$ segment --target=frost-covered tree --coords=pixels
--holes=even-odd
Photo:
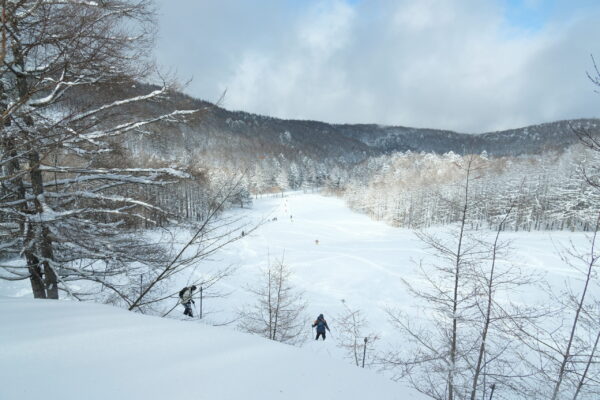
[[[472,180],[482,173],[480,159],[467,156],[465,162],[457,165],[463,175],[463,183],[456,188],[459,193],[459,203],[451,207],[460,209],[459,222],[443,232],[420,231],[418,236],[433,256],[433,262],[419,264],[419,278],[416,284],[404,281],[416,302],[416,312],[408,313],[400,308],[392,308],[387,311],[391,321],[399,330],[401,337],[408,345],[383,357],[384,365],[397,373],[396,378],[406,380],[418,390],[435,399],[441,400],[482,398],[490,384],[502,382],[502,392],[513,394],[518,392],[522,370],[511,344],[512,339],[508,330],[504,328],[502,321],[523,318],[533,318],[523,310],[518,310],[502,303],[498,298],[531,282],[531,278],[521,273],[519,269],[508,266],[499,266],[498,257],[504,247],[498,238],[512,210],[508,209],[500,222],[495,238],[490,242],[484,240],[481,234],[476,235],[469,227],[469,216],[472,211]]]
[[[585,127],[574,127],[573,129],[583,145],[591,151],[587,163],[578,163],[577,168],[572,168],[568,180],[564,181],[557,191],[556,202],[554,210],[556,214],[567,213],[567,222],[583,221],[593,227],[593,232],[589,237],[589,248],[578,248],[572,243],[561,251],[561,256],[564,263],[572,269],[574,278],[569,279],[560,292],[550,292],[549,303],[553,306],[552,311],[542,323],[532,324],[527,320],[522,321],[518,320],[513,321],[513,327],[526,347],[534,351],[535,357],[526,358],[533,373],[531,380],[537,396],[554,400],[563,399],[597,399],[600,395],[600,374],[598,348],[600,341],[600,299],[597,294],[598,278],[598,263],[600,256],[598,249],[598,232],[600,228],[600,203],[599,164],[600,142],[598,136]],[[594,61],[594,75],[588,75],[596,86],[600,86],[600,73]]]
[[[600,341],[600,299],[594,289],[598,285],[597,276],[600,254],[597,249],[600,214],[598,214],[594,232],[589,238],[589,248],[577,248],[573,244],[561,251],[563,262],[573,270],[572,278],[565,282],[565,288],[551,290],[547,299],[548,311],[541,321],[515,318],[508,326],[520,341],[525,350],[522,359],[526,364],[529,372],[525,379],[531,392],[531,397],[549,399],[596,399],[600,394],[600,369],[598,363],[598,345]]]
[[[595,206],[600,204],[600,199],[585,181],[599,176],[592,166],[597,164],[597,155],[578,144],[559,153],[547,152],[544,156],[504,157],[498,158],[475,156],[487,168],[473,178],[471,193],[472,202],[468,225],[475,229],[489,228],[496,229],[498,218],[512,201],[514,193],[519,193],[518,202],[514,205],[513,216],[504,229],[521,230],[566,229],[575,230],[592,230],[594,222],[593,218]],[[468,158],[450,152],[444,155],[405,152],[374,158],[352,169],[352,179],[344,185],[344,191],[335,191],[346,199],[350,207],[396,226],[419,228],[459,222],[460,209],[455,206],[459,199],[455,187],[461,181],[454,164]],[[581,174],[580,169],[586,171],[587,179]]]
[[[277,260],[274,265],[269,264],[267,268],[261,272],[261,280],[256,286],[248,287],[248,291],[253,294],[256,300],[255,304],[240,311],[240,317],[239,328],[244,331],[262,336],[269,339],[291,344],[298,344],[305,340],[306,319],[304,313],[306,306],[302,293],[295,289],[292,283],[292,273],[288,266],[281,260]]]
[[[430,313],[439,320],[435,329],[417,327],[397,310],[391,309],[387,311],[391,320],[417,349],[406,358],[396,355],[387,356],[387,364],[401,367],[400,377],[407,376],[416,389],[436,399],[446,399],[463,398],[465,394],[464,377],[468,368],[465,364],[465,346],[471,345],[461,341],[465,327],[463,322],[469,318],[473,308],[473,300],[476,289],[469,278],[469,268],[478,252],[477,248],[471,242],[467,241],[466,226],[470,203],[470,185],[477,166],[473,157],[467,159],[466,164],[457,166],[464,172],[464,183],[462,188],[461,213],[459,224],[450,239],[446,240],[425,232],[420,232],[419,237],[439,258],[439,264],[433,264],[433,271],[421,270],[429,285],[424,289],[407,286],[413,295],[425,301]]]
[[[31,0],[3,0],[4,63],[0,67],[0,163],[1,167],[0,228],[3,239],[0,249],[2,256],[24,256],[26,267],[5,266],[2,270],[3,279],[30,279],[34,297],[57,299],[61,289],[78,298],[78,293],[70,288],[69,281],[86,279],[117,290],[109,278],[126,272],[133,265],[151,269],[165,261],[161,249],[148,244],[126,228],[134,221],[148,221],[146,210],[167,216],[159,207],[143,200],[139,187],[147,185],[163,186],[189,176],[172,168],[137,168],[124,159],[118,137],[138,133],[144,134],[151,123],[180,121],[182,116],[195,112],[143,106],[168,99],[170,91],[166,85],[160,88],[137,84],[135,80],[147,78],[153,69],[148,56],[154,33],[154,15],[150,2],[144,0],[66,1]]]
[[[369,327],[367,319],[359,309],[353,309],[348,306],[345,300],[342,300],[344,311],[334,318],[337,326],[337,346],[342,348],[345,352],[347,357],[357,366],[371,365],[375,359],[373,355],[375,348],[375,344],[379,339],[379,335],[368,330]]]

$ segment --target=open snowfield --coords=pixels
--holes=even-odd
[[[317,397],[325,399],[417,399],[421,397],[399,385],[350,365],[341,349],[336,346],[336,318],[343,310],[342,298],[351,308],[362,310],[369,322],[370,330],[381,334],[381,349],[403,342],[388,323],[384,308],[400,307],[409,312],[414,304],[401,279],[416,283],[415,262],[430,256],[411,230],[394,228],[349,210],[341,200],[316,194],[289,193],[283,197],[264,197],[256,200],[251,210],[233,210],[233,214],[242,213],[251,220],[270,219],[265,224],[180,277],[173,285],[176,290],[206,273],[230,264],[237,267],[236,273],[219,284],[218,290],[231,293],[226,297],[205,299],[206,324],[220,324],[235,320],[239,308],[255,300],[244,288],[257,284],[260,270],[268,261],[283,257],[294,273],[294,285],[303,292],[308,305],[306,319],[306,344],[300,349],[235,332],[235,323],[221,327],[211,327],[200,321],[183,322],[138,315],[106,306],[68,302],[32,301],[27,282],[0,282],[0,378],[0,399],[31,399],[35,398],[92,399],[296,399]],[[585,249],[587,241],[585,234],[566,232],[507,232],[502,236],[513,241],[511,261],[524,269],[544,273],[556,288],[568,281],[576,285],[577,274],[560,260],[557,250],[571,241]],[[313,342],[310,324],[319,313],[324,313],[332,330],[326,341]],[[539,293],[531,290],[519,299],[530,304],[541,300]],[[173,319],[184,318],[178,309],[172,313]],[[164,305],[168,310],[174,303]]]
[[[2,298],[0,302],[0,400],[48,399],[53,400],[171,400],[198,399],[225,400],[253,399],[270,400],[281,399],[289,400],[310,398],[355,400],[370,399],[424,399],[420,395],[369,371],[365,371],[335,360],[316,360],[312,355],[294,347],[235,332],[230,329],[140,315],[106,305]]]
[[[243,288],[257,283],[260,270],[269,260],[283,257],[294,273],[294,284],[304,292],[308,305],[307,335],[312,335],[310,324],[319,313],[324,313],[333,329],[331,343],[335,341],[335,317],[343,311],[342,298],[353,309],[360,309],[367,317],[371,330],[381,334],[384,343],[396,341],[395,333],[390,326],[385,311],[385,307],[399,307],[410,313],[415,302],[400,279],[419,285],[419,279],[416,273],[416,263],[433,261],[428,249],[418,239],[412,230],[395,228],[348,209],[341,199],[313,194],[291,194],[281,197],[266,197],[256,200],[250,215],[257,220],[267,218],[272,219],[251,235],[245,237],[222,251],[214,260],[205,262],[206,271],[225,265],[239,266],[238,271],[221,286],[223,290],[232,292],[228,298],[205,301],[205,309],[210,313],[208,318],[219,324],[234,319],[236,310],[253,299]],[[576,282],[579,275],[560,259],[559,251],[572,242],[584,249],[589,247],[586,233],[555,232],[504,232],[500,238],[511,242],[510,264],[519,266],[524,270],[541,274],[556,288],[563,287],[567,281]],[[519,300],[530,304],[541,299],[536,290],[529,290],[519,298],[513,293],[512,301]],[[315,348],[319,352],[326,346],[328,353],[343,357],[333,343]],[[478,237],[494,236],[495,232],[480,231]],[[434,230],[441,234],[448,229],[443,227]],[[200,267],[194,273],[201,274],[204,268]],[[181,286],[185,286],[186,280],[181,280]]]

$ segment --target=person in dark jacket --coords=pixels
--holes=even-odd
[[[320,314],[313,324],[312,327],[316,327],[317,328],[317,332],[316,339],[314,340],[318,340],[321,335],[325,341],[326,337],[326,330],[330,332],[330,330],[326,321],[324,318],[323,314]]]
[[[198,288],[194,285],[192,286],[183,288],[179,293],[181,304],[183,304],[185,308],[183,314],[193,318],[193,314],[191,304],[195,304],[195,302],[192,297],[193,297],[193,292]]]

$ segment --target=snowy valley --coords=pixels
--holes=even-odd
[[[283,195],[269,195],[258,198],[250,210],[240,209],[229,212],[239,224],[262,223],[257,229],[174,278],[164,290],[168,293],[217,273],[224,266],[232,266],[234,271],[203,294],[203,319],[183,317],[181,304],[165,319],[138,316],[106,306],[96,306],[69,301],[53,304],[45,300],[32,300],[27,282],[0,282],[1,307],[4,324],[0,333],[2,368],[0,372],[10,384],[0,386],[0,398],[33,398],[43,394],[67,399],[80,398],[83,392],[89,398],[161,399],[170,396],[181,398],[198,395],[222,399],[248,398],[283,399],[305,398],[316,391],[331,399],[358,399],[375,395],[387,399],[426,399],[404,383],[385,382],[397,372],[389,369],[380,376],[372,375],[383,366],[380,359],[388,352],[399,349],[406,351],[412,346],[391,322],[386,309],[398,307],[417,320],[425,320],[420,303],[411,295],[402,279],[419,285],[417,263],[431,261],[431,253],[410,229],[395,228],[349,210],[342,200],[314,193],[290,192]],[[257,300],[246,289],[260,284],[261,272],[270,260],[281,259],[291,268],[293,286],[303,293],[308,306],[301,318],[304,327],[298,349],[236,332],[238,311]],[[581,284],[581,276],[561,260],[561,253],[571,242],[585,248],[589,234],[547,231],[543,232],[507,232],[502,235],[512,241],[510,258],[504,260],[543,277],[559,291],[566,285],[576,287]],[[379,339],[367,354],[367,372],[361,371],[341,342],[339,323],[347,308],[361,311],[369,325],[362,327],[362,335],[376,333]],[[542,289],[533,285],[511,296],[511,302],[540,306],[549,299]],[[319,313],[324,313],[332,330],[326,340],[315,342],[310,324]],[[178,304],[175,295],[154,306],[154,313],[159,316]],[[35,384],[27,382],[31,371],[39,371]],[[177,243],[184,244],[190,236],[182,232]],[[478,231],[481,237],[493,235],[492,231]],[[74,284],[70,289],[80,293],[84,289]],[[432,231],[445,232],[448,228],[436,227]],[[196,295],[195,312],[201,306]],[[215,293],[227,294],[213,299]],[[498,386],[501,395],[506,389]]]
[[[42,0],[1,0],[0,5],[0,400],[184,400],[276,400],[318,398],[329,400],[600,400],[600,116],[599,112],[600,66],[592,54],[598,53],[600,6],[597,1],[296,0],[292,1]]]

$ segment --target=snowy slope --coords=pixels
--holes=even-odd
[[[139,315],[109,306],[75,302],[0,298],[0,382],[0,400],[20,399],[102,400],[135,399],[153,400],[204,399],[218,400],[235,399],[345,399],[424,399],[420,395],[371,372],[350,366],[343,362],[315,356],[300,349],[222,328],[208,326],[194,322],[185,322]]]
[[[205,308],[214,322],[221,323],[235,318],[235,310],[254,299],[243,288],[256,283],[260,269],[271,259],[284,257],[294,274],[294,284],[305,293],[308,306],[307,335],[311,334],[309,325],[319,313],[324,313],[332,328],[332,342],[336,342],[336,323],[332,319],[343,311],[342,298],[350,307],[364,311],[372,330],[381,334],[383,342],[402,342],[390,325],[384,309],[388,307],[400,307],[411,313],[414,301],[401,279],[419,285],[415,263],[433,261],[428,251],[411,230],[395,228],[348,209],[341,199],[313,194],[288,193],[285,197],[267,197],[256,200],[250,215],[258,219],[267,216],[278,220],[266,223],[255,232],[223,250],[213,260],[205,261],[190,275],[181,277],[180,286],[184,286],[192,274],[197,276],[224,265],[239,265],[237,272],[222,285],[223,291],[233,293],[225,299],[210,299],[205,302]],[[527,271],[534,271],[544,275],[556,287],[563,287],[565,281],[573,278],[576,273],[561,260],[557,250],[571,242],[587,249],[586,234],[579,232],[539,232],[505,232],[500,238],[512,241],[511,262]],[[337,358],[343,358],[343,353],[332,343],[328,343],[327,351]],[[530,303],[543,298],[533,289],[523,301]],[[479,238],[491,237],[494,232],[478,231]],[[443,233],[447,228],[436,228],[437,233]],[[323,351],[323,346],[317,346],[315,351]]]
[[[175,291],[195,278],[228,265],[238,266],[238,271],[217,287],[223,292],[230,292],[229,297],[205,299],[206,324],[235,320],[237,309],[255,300],[243,287],[257,283],[260,270],[268,261],[283,255],[294,274],[294,284],[304,292],[308,305],[306,320],[306,338],[313,336],[310,324],[319,313],[324,313],[332,329],[325,342],[310,340],[299,349],[272,343],[234,332],[235,326],[212,328],[193,320],[185,323],[140,316],[103,306],[62,302],[58,305],[30,301],[31,293],[26,281],[12,282],[0,281],[0,296],[26,298],[19,300],[3,300],[0,305],[0,380],[15,384],[0,386],[0,400],[15,398],[15,393],[27,393],[26,399],[49,389],[68,393],[67,400],[90,387],[102,394],[112,391],[160,394],[171,393],[209,393],[211,399],[234,398],[242,392],[250,398],[367,398],[394,399],[407,393],[402,387],[352,367],[338,344],[336,317],[343,309],[341,299],[364,312],[372,329],[382,337],[377,349],[405,348],[406,343],[390,325],[384,310],[385,306],[400,307],[411,313],[414,303],[400,279],[418,284],[414,262],[430,257],[411,230],[394,228],[349,210],[340,199],[311,194],[289,193],[284,196],[258,198],[251,210],[232,210],[233,216],[242,214],[251,219],[277,218],[203,262],[171,283]],[[543,272],[554,287],[562,287],[568,282],[579,288],[576,274],[560,260],[557,249],[571,241],[582,248],[587,248],[586,234],[567,232],[506,232],[502,237],[513,240],[512,261],[524,269]],[[544,301],[539,292],[532,290],[521,300],[528,303]],[[31,368],[35,368],[38,385],[22,384]],[[183,319],[181,307],[169,316]],[[176,303],[169,299],[163,306],[167,311]],[[269,385],[280,381],[283,386],[271,390]],[[97,398],[136,398],[129,395]],[[56,356],[57,364],[50,362]]]

